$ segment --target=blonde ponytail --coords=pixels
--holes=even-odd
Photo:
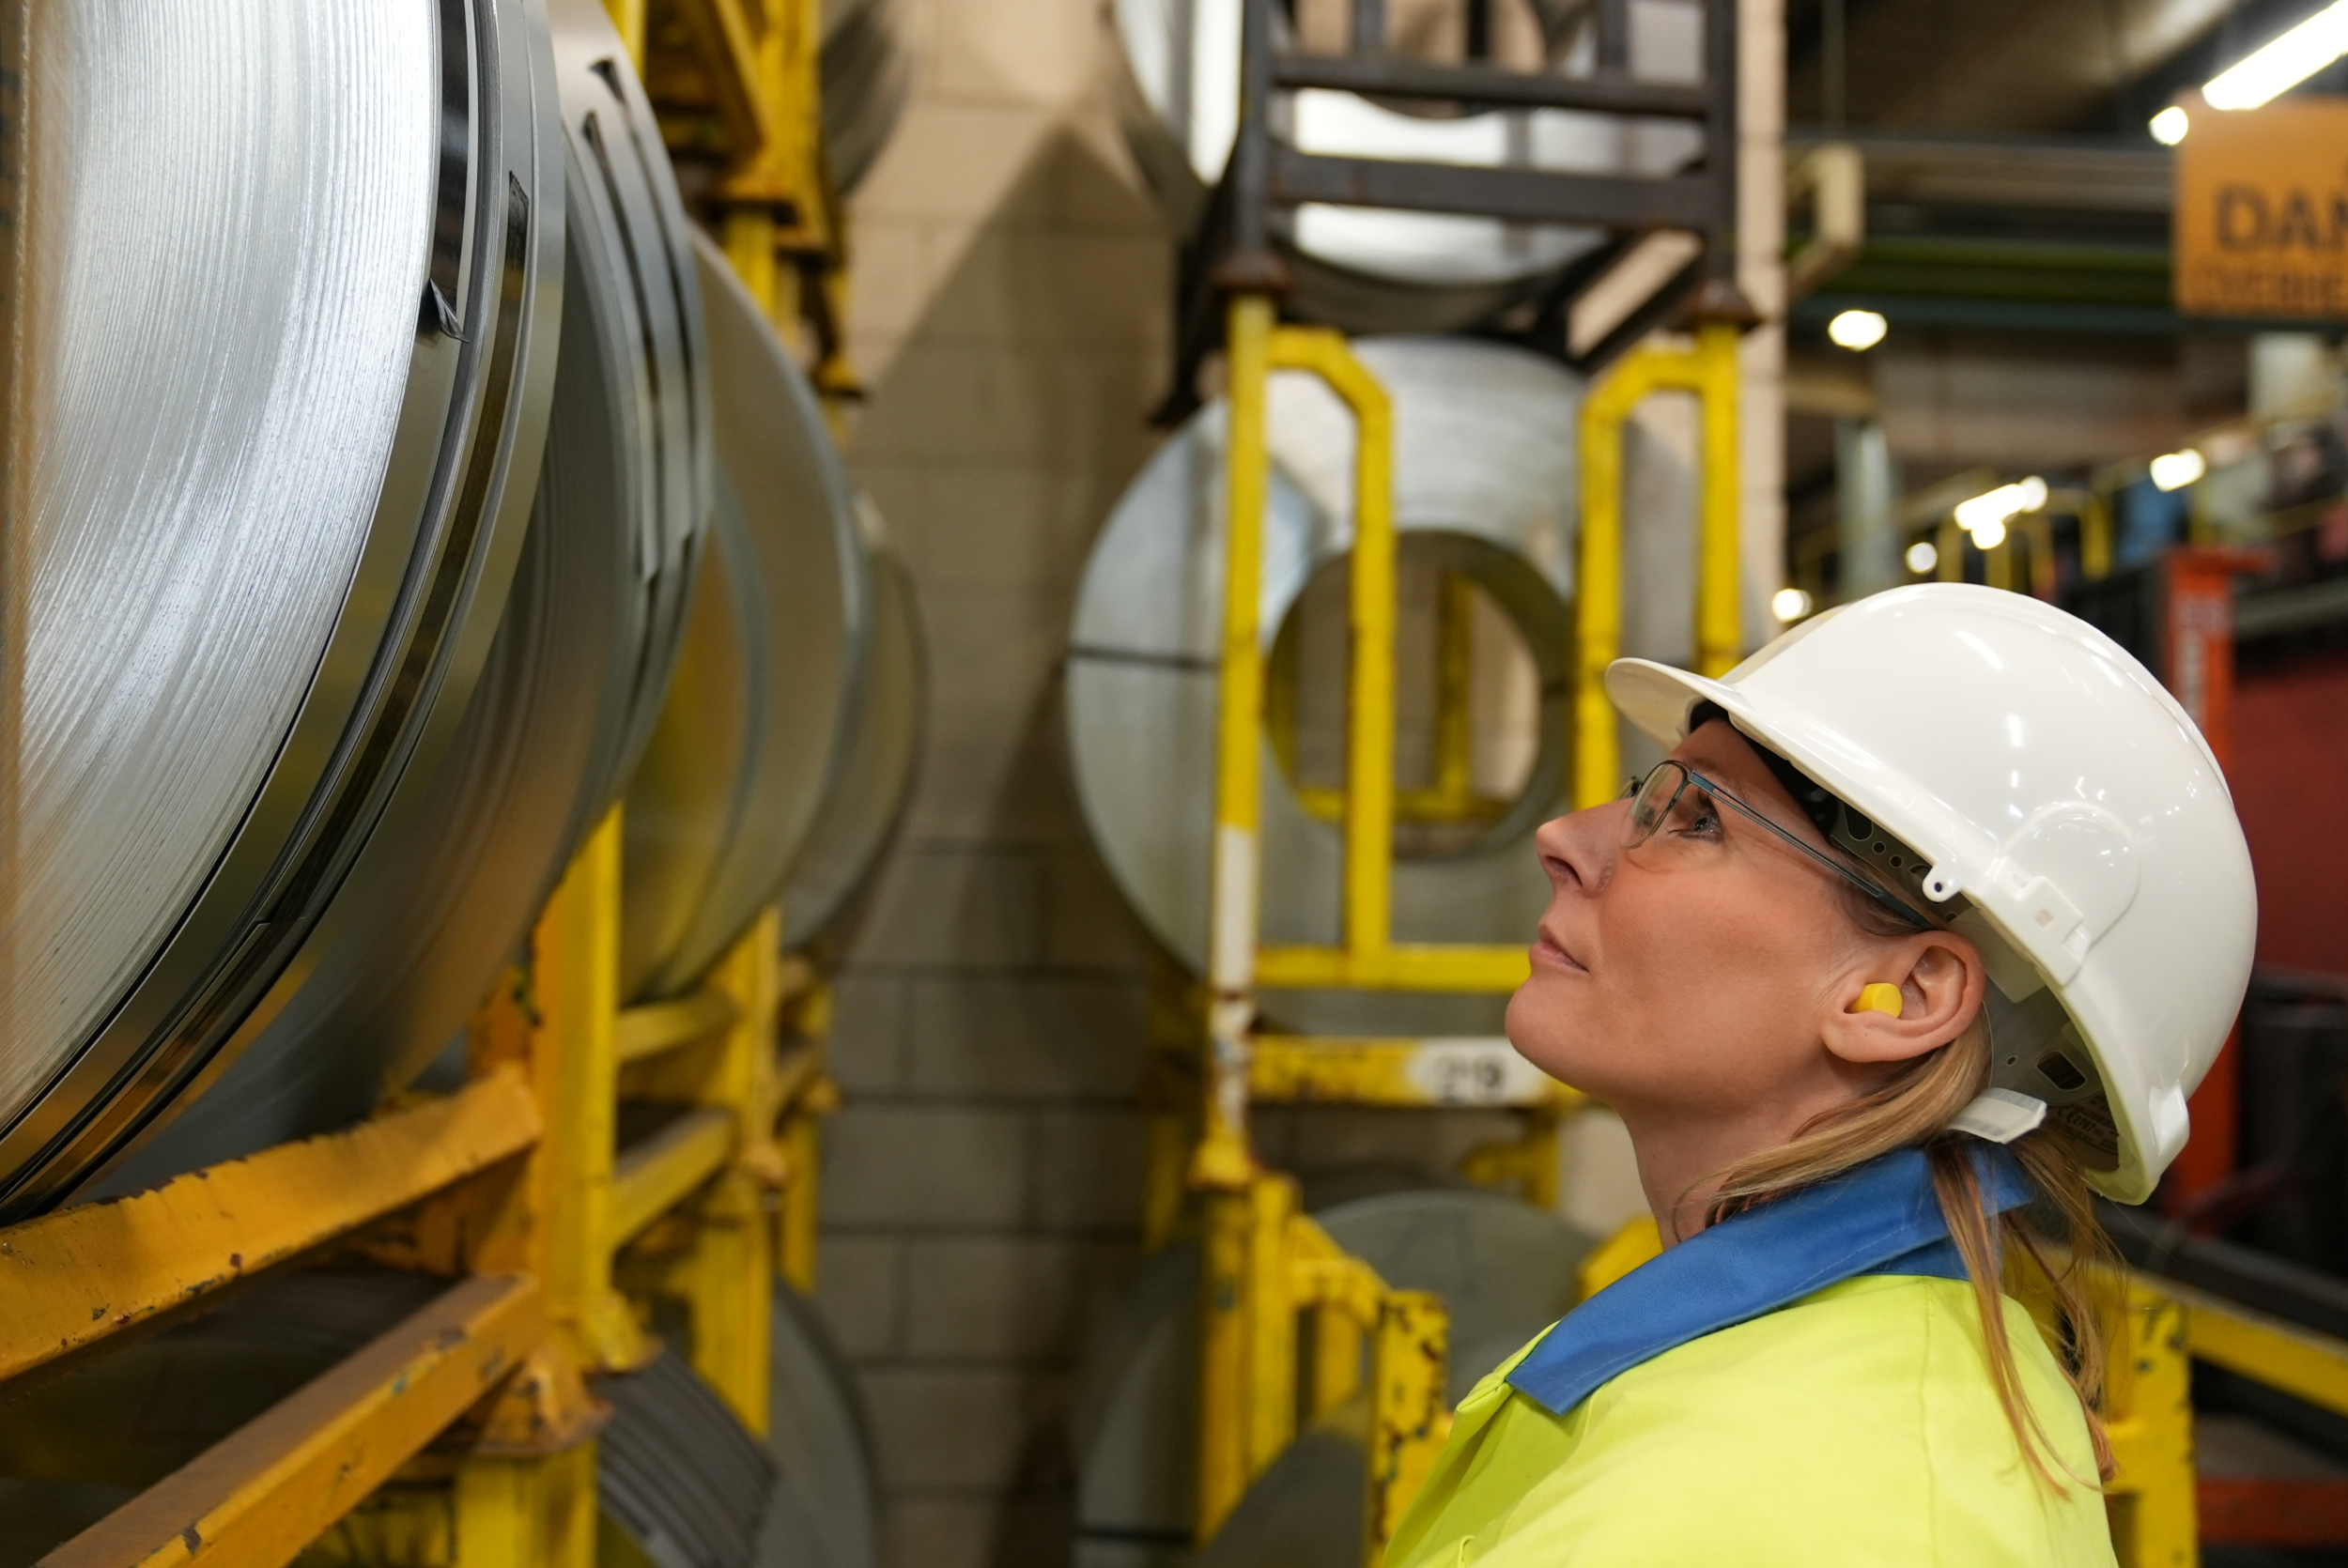
[[[2059,1216],[2065,1233],[2059,1240],[2041,1234],[2020,1209],[1993,1216],[1975,1173],[1972,1137],[1947,1130],[1950,1120],[1986,1085],[1990,1057],[1989,1028],[1985,1011],[1954,1040],[1926,1054],[1881,1089],[1811,1120],[1787,1143],[1738,1162],[1719,1174],[1707,1224],[1831,1178],[1900,1147],[1920,1146],[1927,1157],[1938,1202],[1972,1285],[1993,1388],[2024,1456],[2050,1486],[2093,1483],[2068,1472],[2028,1399],[2007,1329],[2002,1299],[2007,1291],[2048,1303],[2062,1342],[2059,1360],[2085,1415],[2100,1479],[2109,1479],[2114,1464],[2100,1415],[2104,1359],[2103,1324],[2112,1320],[2122,1266],[2115,1249],[2096,1220],[2079,1150],[2060,1130],[2045,1126],[2009,1145],[2046,1207]]]

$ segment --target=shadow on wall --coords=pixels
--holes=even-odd
[[[984,224],[969,238],[881,377],[856,429],[855,462],[905,547],[931,638],[933,682],[923,778],[909,822],[912,837],[1058,837],[1078,831],[1043,723],[1078,576],[1093,534],[1158,438],[1144,423],[1164,377],[1163,326],[1172,248],[1152,209],[1084,137],[1064,127],[1048,133]]]
[[[882,510],[914,582],[929,660],[929,708],[914,802],[870,899],[840,934],[842,995],[866,998],[834,1044],[849,1102],[826,1136],[826,1236],[887,1282],[862,1292],[845,1273],[825,1289],[833,1320],[857,1319],[854,1353],[871,1407],[886,1496],[887,1568],[1059,1568],[1074,1548],[1066,1390],[1085,1315],[1131,1264],[1139,1206],[1138,1085],[1149,944],[1091,855],[1066,783],[1058,747],[1058,669],[1075,590],[1093,535],[1157,438],[1145,418],[1160,392],[1170,242],[1151,206],[1101,146],[1065,123],[1044,131],[974,229],[970,192],[914,190],[942,167],[988,161],[941,151],[934,168],[906,173],[898,201],[873,212],[872,316],[890,316],[900,286],[908,328],[885,359],[855,433],[852,464]],[[1031,132],[1035,120],[954,110],[954,123]]]

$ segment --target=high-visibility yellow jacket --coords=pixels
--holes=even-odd
[[[1706,1231],[1610,1286],[1483,1380],[1460,1405],[1447,1447],[1388,1547],[1387,1568],[1642,1568],[1676,1564],[1806,1567],[2112,1564],[2114,1560],[2084,1416],[2024,1309],[2008,1300],[2005,1324],[2029,1397],[2062,1464],[2078,1479],[2054,1489],[2024,1459],[1991,1385],[1974,1299],[1931,1205],[1921,1155],[1904,1150],[1830,1188],[1798,1195]],[[2000,1207],[2028,1196],[2008,1161]]]

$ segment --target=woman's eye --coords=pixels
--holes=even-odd
[[[1710,840],[1721,837],[1721,821],[1716,808],[1710,801],[1699,799],[1691,803],[1680,814],[1680,821],[1674,824],[1674,831],[1680,836]]]

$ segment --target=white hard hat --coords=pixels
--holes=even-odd
[[[2234,1022],[2250,974],[2256,899],[2247,846],[2217,760],[2185,711],[2136,659],[2088,623],[2028,596],[1959,583],[1893,589],[1825,612],[1786,633],[1717,681],[1644,660],[1619,659],[1607,670],[1607,692],[1624,715],[1667,746],[1678,744],[1698,703],[1717,704],[1738,728],[1865,819],[1832,835],[1844,848],[1870,859],[1982,950],[1989,972],[1993,1095],[2028,1110],[2027,1127],[2047,1114],[2111,1165],[2089,1174],[2095,1189],[2122,1202],[2142,1202],[2188,1136],[2187,1102]]]

